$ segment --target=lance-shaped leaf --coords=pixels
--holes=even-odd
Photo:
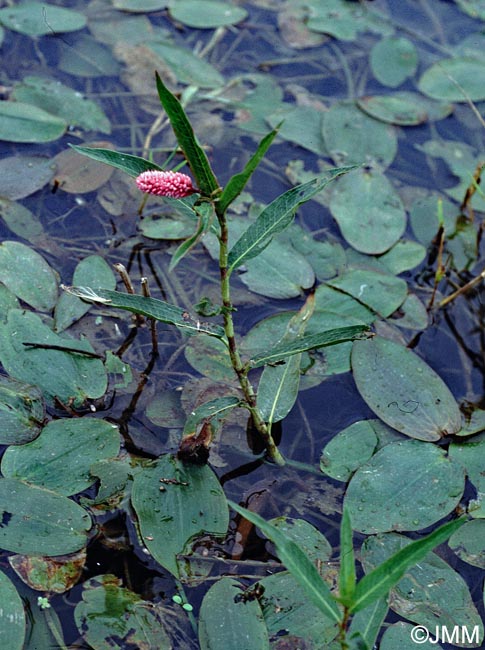
[[[323,190],[328,183],[339,176],[358,167],[354,165],[329,170],[308,182],[302,184],[289,190],[277,198],[268,206],[262,212],[235,244],[230,251],[228,259],[228,266],[230,271],[240,266],[247,260],[256,257],[270,242],[273,236],[282,231],[290,225],[294,217],[295,212],[299,206],[309,200],[319,192]]]
[[[249,363],[252,368],[256,368],[267,364],[278,363],[290,356],[309,350],[337,344],[359,338],[368,328],[365,324],[345,327],[337,328],[314,334],[304,335],[292,341],[286,341],[276,345],[272,350],[260,354],[253,357]]]
[[[94,290],[88,287],[63,287],[64,290],[84,300],[96,303],[105,304],[111,307],[125,310],[163,322],[171,324],[191,333],[204,333],[221,339],[225,337],[224,329],[217,325],[206,322],[201,322],[189,316],[184,309],[158,299],[103,289]]]
[[[247,510],[228,500],[229,506],[260,529],[276,546],[279,557],[295,579],[302,587],[310,600],[328,617],[337,623],[341,623],[342,615],[336,602],[329,588],[318,572],[314,564],[295,542],[288,538],[280,529],[266,521],[255,513]]]
[[[356,612],[366,607],[376,600],[386,595],[399,581],[407,571],[425,557],[434,548],[445,541],[466,522],[465,517],[446,523],[422,539],[412,542],[394,554],[360,580],[357,585],[349,608],[351,612]]]
[[[340,601],[346,604],[352,601],[356,586],[356,574],[351,522],[348,509],[344,507],[341,524],[340,533],[340,558],[339,587]]]
[[[196,139],[194,132],[182,106],[178,100],[168,89],[163,83],[157,72],[156,79],[158,93],[161,103],[167,114],[179,145],[185,156],[198,185],[200,192],[206,196],[210,196],[219,190],[219,185],[204,151]]]
[[[173,255],[169,267],[169,271],[172,271],[183,258],[199,241],[203,234],[208,231],[212,222],[212,217],[214,213],[213,206],[211,203],[203,203],[195,209],[194,207],[193,211],[198,217],[198,224],[195,232],[182,242]]]
[[[152,170],[163,171],[163,168],[150,161],[140,157],[124,153],[117,152],[106,148],[96,148],[70,144],[69,146],[79,153],[84,155],[92,159],[106,164],[119,169],[131,176],[136,177],[143,172]]]
[[[244,168],[243,171],[231,177],[224,189],[219,200],[219,208],[220,212],[225,212],[229,206],[237,197],[241,193],[247,182],[261,161],[277,134],[281,123],[275,127],[275,129],[265,136],[260,143],[257,149]]]

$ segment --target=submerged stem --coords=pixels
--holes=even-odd
[[[232,314],[234,310],[231,299],[230,290],[230,274],[228,268],[228,224],[224,213],[218,210],[216,205],[216,212],[220,227],[219,241],[220,249],[219,261],[221,284],[221,293],[223,309],[224,326],[231,363],[236,374],[243,392],[247,407],[251,414],[254,426],[261,436],[265,444],[269,458],[276,464],[281,466],[285,464],[285,460],[279,451],[268,427],[262,418],[256,403],[256,396],[252,385],[247,376],[248,368],[242,363],[236,341]]]

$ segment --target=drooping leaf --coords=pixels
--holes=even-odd
[[[242,172],[236,174],[231,177],[225,186],[219,200],[219,209],[221,213],[224,213],[229,205],[237,198],[244,188],[249,179],[263,158],[278,132],[278,125],[274,130],[267,134],[259,144],[257,149],[248,162]]]
[[[95,290],[85,287],[69,287],[67,291],[85,300],[116,308],[122,309],[164,322],[172,324],[185,331],[192,333],[203,333],[223,339],[225,335],[222,327],[206,322],[201,322],[187,316],[185,310],[160,300],[139,295],[127,294],[120,292],[103,289]]]
[[[305,334],[292,341],[280,342],[270,350],[256,355],[250,359],[250,365],[254,368],[269,364],[277,363],[292,355],[299,354],[305,351],[349,341],[354,339],[367,330],[366,326],[355,325],[357,326],[344,327],[333,329],[315,334]]]
[[[406,226],[406,214],[400,198],[385,175],[377,171],[359,170],[338,181],[333,188],[330,204],[331,213],[337,222],[344,238],[350,245],[358,251],[367,254],[378,254],[383,253],[392,247],[400,238],[403,234]]]
[[[459,502],[464,490],[464,470],[458,462],[446,456],[443,450],[436,446],[416,440],[406,440],[402,442],[394,442],[386,445],[356,471],[349,483],[344,502],[349,511],[354,529],[367,534],[397,530],[419,530],[427,527],[449,514]]]
[[[154,603],[142,600],[138,594],[119,586],[119,581],[114,575],[106,574],[89,580],[83,584],[82,600],[75,606],[74,619],[80,633],[93,650],[123,650],[128,647],[145,648],[157,648],[157,650],[171,650],[172,645],[166,632],[163,620]]]
[[[28,246],[19,242],[11,241],[3,241],[0,247],[0,275],[2,283],[20,299],[38,310],[47,312],[52,310],[57,300],[58,294],[58,276],[41,255]]]
[[[187,545],[194,536],[201,534],[225,535],[228,524],[228,511],[224,493],[216,477],[207,465],[200,466],[183,463],[170,456],[164,456],[155,463],[135,474],[131,500],[137,515],[139,528],[144,543],[155,560],[174,575],[179,577],[179,569],[177,555],[183,553]]]
[[[76,125],[88,130],[100,131],[109,134],[111,130],[110,121],[101,109],[94,101],[86,99],[78,92],[57,81],[35,76],[26,76],[21,83],[16,83],[11,94],[11,98],[24,103],[35,106],[51,114],[63,119],[70,125]]]
[[[209,196],[219,190],[219,185],[213,172],[206,154],[196,139],[193,129],[188,119],[182,106],[178,100],[168,89],[161,80],[160,76],[156,72],[156,78],[157,88],[161,103],[166,112],[178,142],[185,156],[195,178],[202,194]]]
[[[434,547],[443,542],[465,522],[463,518],[445,524],[423,539],[412,541],[401,535],[393,534],[370,537],[364,543],[362,550],[362,561],[367,574],[359,583],[362,601],[379,591],[379,584],[384,583],[393,588],[390,603],[392,609],[406,618],[433,631],[437,620],[446,628],[453,630],[455,625],[472,630],[476,624],[479,630],[479,644],[483,637],[483,624],[473,603],[466,583],[449,565],[436,554],[430,552]]]
[[[444,435],[457,433],[461,427],[461,415],[456,402],[448,388],[440,377],[414,352],[392,341],[377,336],[370,340],[355,341],[353,345],[352,358],[353,375],[359,392],[373,412],[390,426],[407,435],[420,440],[433,441],[439,440]]]
[[[230,507],[259,528],[276,546],[279,557],[296,580],[302,587],[310,600],[323,614],[335,623],[339,623],[341,619],[341,614],[336,602],[327,585],[322,579],[314,565],[296,543],[291,540],[276,527],[270,524],[257,514],[228,501]]]
[[[205,595],[201,605],[199,616],[199,641],[201,650],[239,650],[243,647],[253,650],[269,650],[268,632],[263,617],[260,605],[257,599],[243,600],[242,596],[243,592],[241,583],[232,578],[224,577],[216,582]],[[220,607],[223,602],[225,607]]]
[[[335,178],[357,168],[353,166],[333,169],[310,181],[289,190],[280,196],[264,209],[254,223],[252,223],[246,231],[234,245],[229,253],[228,264],[230,271],[238,267],[248,260],[257,256],[270,242],[273,236],[282,231],[290,225],[294,217],[295,212],[299,206],[309,200]]]
[[[17,381],[9,377],[0,376],[0,444],[13,445],[26,443],[36,438],[40,431],[45,414],[45,407],[42,394],[35,386]]]
[[[13,478],[0,478],[0,510],[3,524],[0,528],[0,545],[2,549],[28,555],[55,556],[68,554],[77,551],[87,544],[87,532],[91,526],[91,519],[85,509],[66,497],[36,486],[30,485]]]
[[[17,32],[31,36],[41,36],[52,33],[70,32],[79,30],[85,27],[86,23],[86,17],[81,13],[65,8],[45,3],[30,1],[2,9],[0,9],[0,23],[6,27]]]
[[[199,0],[177,0],[170,3],[169,11],[172,18],[192,28],[207,29],[230,25],[234,25],[245,19],[247,15],[247,11],[241,7],[228,5],[226,3],[214,0],[204,0],[201,8]]]
[[[57,335],[34,313],[11,308],[8,314],[6,323],[0,324],[0,360],[6,372],[16,378],[39,387],[43,393],[45,398],[51,401],[58,399],[65,404],[72,403],[74,407],[79,406],[89,398],[96,399],[104,395],[107,387],[107,375],[101,359],[95,352],[87,339],[78,340]]]
[[[36,143],[50,142],[59,138],[64,134],[67,128],[68,124],[65,120],[49,113],[36,106],[20,102],[0,101],[0,139],[11,142]]]
[[[375,44],[370,53],[369,61],[373,74],[383,85],[395,88],[402,84],[406,79],[413,76],[416,70],[418,62],[418,55],[415,46],[409,39],[398,36],[390,36],[382,39]]]
[[[15,478],[56,492],[68,496],[79,493],[93,484],[95,479],[90,473],[90,466],[103,459],[117,456],[120,446],[120,436],[116,426],[102,419],[86,416],[82,418],[62,419],[49,422],[35,440],[27,444],[9,447],[2,457],[1,468],[3,475],[8,478]]]
[[[145,171],[154,170],[163,171],[163,168],[150,161],[140,157],[114,151],[110,149],[102,148],[87,147],[83,146],[69,144],[74,150],[93,159],[111,166],[120,169],[132,177],[136,177]]]
[[[11,650],[23,650],[26,630],[26,621],[24,605],[14,585],[3,571],[0,571],[0,601],[2,605],[0,609],[0,641],[1,647]]]

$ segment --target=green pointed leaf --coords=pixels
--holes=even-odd
[[[370,340],[355,341],[353,345],[352,358],[353,375],[359,392],[373,412],[387,424],[408,436],[427,441],[438,441],[443,435],[455,434],[461,429],[461,414],[455,399],[443,381],[417,354],[403,346],[381,337],[377,336]]]
[[[197,141],[191,125],[182,106],[176,97],[169,91],[163,83],[157,72],[156,77],[157,88],[161,103],[166,112],[171,124],[179,145],[182,149],[198,185],[201,193],[206,196],[210,196],[219,190],[219,185],[204,151]]]
[[[224,213],[232,202],[237,198],[244,188],[249,179],[263,158],[266,152],[269,148],[278,132],[279,125],[262,139],[256,151],[252,156],[246,165],[243,171],[231,177],[224,189],[219,199],[219,210]]]
[[[256,257],[270,242],[273,236],[288,227],[293,220],[295,212],[300,205],[308,201],[316,194],[325,188],[328,183],[339,176],[357,168],[357,166],[349,166],[330,170],[308,182],[293,188],[281,195],[262,211],[258,218],[249,227],[232,248],[229,254],[228,263],[230,271],[240,266],[247,260]]]
[[[26,628],[26,621],[24,605],[14,585],[3,571],[0,571],[0,601],[2,605],[0,608],[0,647],[10,650],[23,650]]]
[[[239,650],[243,647],[253,650],[269,650],[268,632],[263,617],[260,605],[257,599],[242,600],[243,590],[241,583],[232,578],[224,577],[216,582],[205,595],[201,605],[199,616],[199,641],[201,650]]]
[[[344,508],[340,528],[340,559],[339,582],[339,593],[340,601],[348,606],[353,600],[354,594],[356,587],[356,572],[354,551],[353,544],[352,528],[348,509]]]
[[[177,249],[173,255],[169,267],[169,271],[172,271],[177,265],[200,240],[203,235],[209,230],[214,214],[214,209],[212,203],[203,203],[193,210],[198,217],[198,223],[196,231],[185,240]]]
[[[120,448],[120,435],[117,427],[105,420],[86,416],[82,418],[62,419],[49,422],[35,440],[27,444],[9,447],[2,457],[1,466],[2,474],[8,478],[14,478],[46,488],[67,496],[79,493],[92,485],[96,480],[90,473],[91,465],[104,459],[117,456]]]
[[[14,478],[0,478],[0,513],[2,513],[2,525],[0,529],[0,547],[5,550],[28,555],[56,556],[73,553],[87,544],[87,534],[92,522],[87,512],[72,500],[48,490],[24,483]]]
[[[204,534],[225,535],[229,521],[228,511],[224,493],[215,475],[207,465],[198,466],[184,463],[168,455],[162,457],[155,463],[135,474],[131,499],[137,516],[140,533],[147,548],[156,561],[178,578],[179,570],[177,555],[183,553],[190,540],[197,535]],[[160,479],[165,479],[169,483],[163,483]]]
[[[119,169],[131,176],[136,177],[140,174],[146,171],[153,170],[163,171],[163,168],[150,161],[140,157],[128,154],[117,152],[109,149],[101,148],[88,147],[70,144],[69,146],[79,153],[87,156],[92,159],[106,164]]]
[[[205,322],[201,322],[189,317],[184,309],[157,299],[145,297],[140,295],[126,294],[121,292],[102,289],[95,291],[88,287],[64,287],[68,292],[85,300],[125,310],[174,325],[189,333],[204,333],[221,339],[226,336],[222,327]]]
[[[401,442],[393,442],[383,447],[354,473],[347,488],[344,502],[349,511],[354,529],[367,534],[397,530],[415,531],[428,527],[451,513],[462,497],[465,485],[464,470],[458,461],[448,457],[440,447],[417,440],[405,440]]]
[[[315,566],[297,544],[290,539],[276,527],[270,524],[257,514],[243,508],[231,501],[228,501],[230,507],[256,526],[276,545],[279,557],[296,580],[302,586],[311,602],[332,621],[339,623],[342,617],[337,604],[329,588],[319,574]]]
[[[358,582],[355,592],[353,602],[350,608],[352,612],[357,612],[388,593],[401,579],[408,570],[425,558],[428,553],[437,546],[445,541],[465,523],[465,519],[463,518],[446,523],[425,537],[410,543],[395,553],[365,576]]]
[[[366,325],[354,325],[356,326],[342,327],[333,329],[315,334],[303,335],[293,341],[283,342],[278,344],[269,351],[254,356],[249,362],[251,368],[256,368],[264,365],[277,363],[291,356],[305,351],[353,340],[368,329]]]

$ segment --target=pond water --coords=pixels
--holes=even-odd
[[[482,647],[483,617],[485,427],[482,218],[485,207],[480,184],[485,127],[484,3],[480,0],[325,0],[217,2],[202,0],[106,0],[54,2],[0,3],[1,78],[0,127],[0,424],[0,601],[12,604],[0,617],[0,639],[9,649],[80,648],[341,648],[334,619],[325,616],[278,560],[281,549],[227,507],[226,497],[267,519],[284,517],[278,524],[309,556],[331,589],[337,588],[343,504],[350,515],[359,579],[401,547],[463,514],[467,521],[445,544],[408,571],[391,594],[353,616],[350,631],[361,633],[368,648],[413,648],[412,626],[423,625],[447,647]],[[201,404],[241,394],[222,342],[197,330],[223,321],[209,312],[221,302],[216,238],[209,228],[173,269],[181,244],[199,227],[192,211],[175,200],[142,196],[129,174],[76,153],[69,145],[108,148],[172,168],[184,161],[156,92],[154,70],[180,99],[222,187],[245,166],[266,134],[280,124],[275,141],[229,211],[230,247],[276,196],[334,167],[357,165],[297,209],[295,222],[276,236],[260,257],[247,260],[231,277],[236,333],[245,360],[273,350],[303,308],[311,311],[306,334],[344,326],[369,325],[376,337],[303,352],[292,378],[281,380],[278,398],[269,379],[271,398],[285,416],[275,417],[271,429],[287,464],[282,468],[265,460],[264,447],[241,407],[215,419],[208,465],[184,467],[175,457],[188,419]],[[124,265],[138,294],[146,277],[151,296],[183,309],[185,322],[198,325],[191,337],[166,322],[158,322],[155,356],[151,322],[103,303],[93,306],[62,290],[62,285],[126,291],[115,265]],[[249,374],[256,386],[265,382],[258,368]],[[277,374],[287,363],[264,369]],[[207,415],[193,423],[198,433]]]

